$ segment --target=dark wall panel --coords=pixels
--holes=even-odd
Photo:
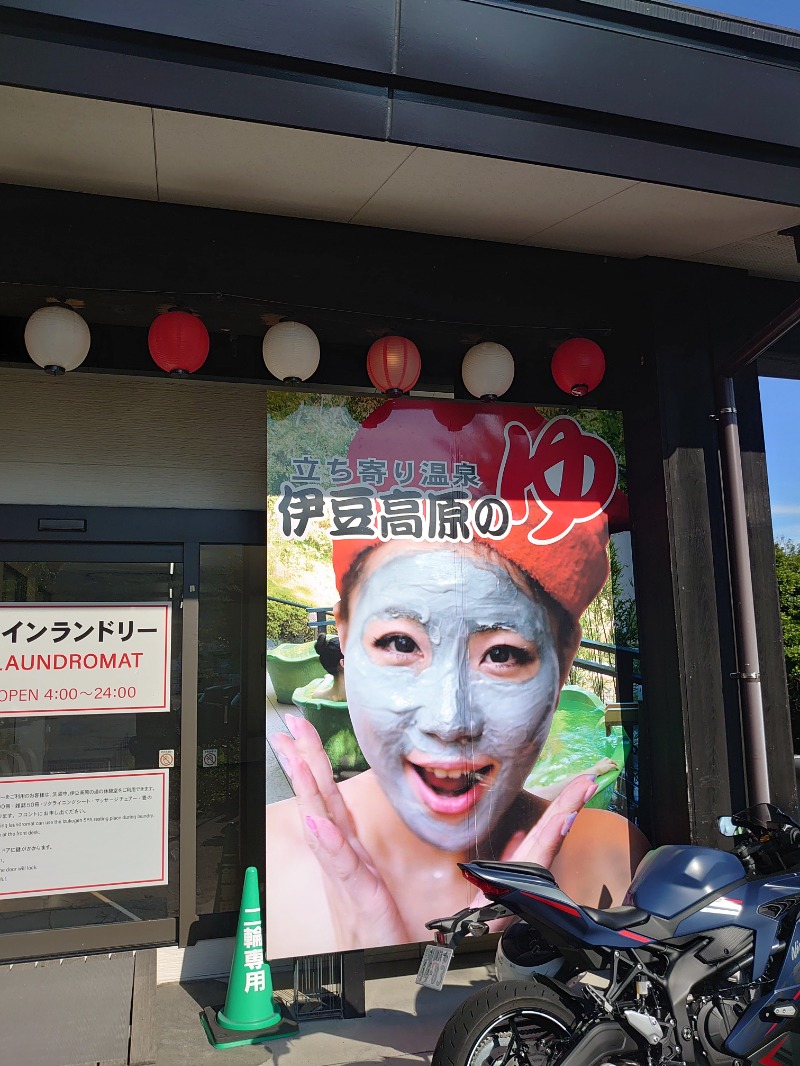
[[[91,47],[74,40],[46,40],[0,33],[0,74],[4,83],[29,88],[176,110],[381,139],[385,136],[388,89],[332,79],[312,79],[289,72],[243,64],[193,62],[189,58],[180,63],[162,56]]]
[[[345,0],[333,3],[315,0],[235,0],[226,3],[215,0],[72,0],[7,0],[4,6],[22,11],[58,16],[90,23],[242,49],[295,57],[378,71],[390,70],[395,19],[395,0]]]
[[[742,154],[735,141],[714,148],[704,143],[683,141],[678,137],[667,143],[656,133],[638,124],[622,131],[593,123],[587,114],[581,120],[559,122],[548,116],[507,108],[431,98],[400,91],[393,96],[390,140],[610,175],[638,179],[720,193],[800,205],[800,183],[797,179],[800,154],[777,158],[767,152],[763,156]]]
[[[800,147],[800,129],[793,119],[800,105],[800,81],[794,68],[751,61],[743,78],[741,58],[617,28],[606,29],[563,15],[552,16],[526,5],[499,6],[463,0],[402,0],[398,72],[410,77],[573,107],[585,107],[639,119]]]

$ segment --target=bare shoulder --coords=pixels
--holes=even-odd
[[[639,863],[649,849],[649,844],[639,829],[622,816],[607,811],[584,808],[577,817],[558,856],[552,865],[552,871],[561,888],[577,902],[590,906],[606,908],[620,905]]]

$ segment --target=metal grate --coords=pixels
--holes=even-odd
[[[290,1004],[298,1020],[312,1020],[344,1017],[343,974],[342,955],[338,953],[299,958],[294,961],[294,978],[293,989],[275,993]]]

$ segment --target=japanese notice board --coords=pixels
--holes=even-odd
[[[167,884],[168,872],[168,769],[99,773],[0,778],[0,899],[93,891]]]
[[[171,607],[170,602],[122,604],[0,603],[0,717],[18,716],[126,712],[164,712],[169,710]]]

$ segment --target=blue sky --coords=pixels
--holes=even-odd
[[[682,6],[697,8],[723,14],[727,14],[747,18],[755,21],[800,30],[800,3],[796,0],[713,0],[713,2],[701,2],[687,3]]]
[[[773,528],[776,538],[783,537],[800,543],[800,477],[798,473],[798,457],[800,453],[800,380],[761,378],[760,383]]]

